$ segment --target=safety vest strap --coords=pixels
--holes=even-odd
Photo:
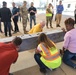
[[[40,45],[41,50],[45,53],[45,56],[41,56],[44,58],[49,61],[52,61],[56,59],[60,56],[60,53],[58,52],[54,53],[56,54],[51,54],[52,52],[47,48],[43,46],[45,45],[41,44]],[[55,49],[55,48],[54,47],[54,49]]]
[[[59,51],[56,55],[49,57],[44,57],[46,60],[51,61],[52,61],[56,59],[60,56]]]

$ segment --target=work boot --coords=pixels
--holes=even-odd
[[[46,69],[42,68],[40,68],[40,72],[42,73],[46,73],[47,72]]]
[[[53,28],[51,25],[50,28]]]
[[[47,27],[46,25],[47,29],[49,29],[48,25]]]
[[[60,27],[59,23],[58,25],[57,23],[56,27]]]
[[[27,34],[28,32],[29,31],[24,31],[24,34]]]

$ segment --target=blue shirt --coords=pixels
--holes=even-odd
[[[63,5],[58,5],[57,8],[57,14],[62,14],[62,12],[64,9]]]
[[[12,10],[12,16],[16,14],[18,13],[16,12],[19,12],[18,8],[14,7]],[[13,17],[16,18],[18,18],[18,16]]]

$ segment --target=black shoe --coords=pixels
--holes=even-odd
[[[3,33],[2,29],[0,32]]]
[[[76,66],[74,66],[74,69],[76,69]]]
[[[14,31],[13,34],[17,33],[18,32]]]
[[[53,28],[51,25],[50,28]]]
[[[10,38],[12,35],[9,35]]]
[[[19,30],[18,30],[15,32],[19,32]]]
[[[46,73],[46,69],[40,68],[40,72],[45,73]]]
[[[56,27],[60,27],[59,23],[58,25],[57,23]]]

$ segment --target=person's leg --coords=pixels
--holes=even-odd
[[[53,21],[54,12],[52,15],[52,19]]]
[[[41,55],[39,54],[35,54],[34,56],[35,60],[38,64],[40,68],[45,68],[43,69],[47,68],[40,59]]]
[[[59,14],[56,14],[56,28],[58,26],[59,22]]]
[[[13,19],[14,24],[15,28],[14,26],[14,30],[15,34],[17,32],[19,32],[18,23],[17,25],[18,20],[17,19]]]
[[[53,28],[52,25],[52,17],[49,17],[50,27]]]
[[[74,54],[70,52],[67,50],[64,52],[63,59],[62,57],[63,62],[69,66],[74,67],[72,68],[76,67],[76,64],[73,63],[72,60],[71,60],[74,55]]]
[[[27,18],[22,18],[23,28],[24,34],[28,33],[27,32],[26,30],[27,22]]]
[[[72,57],[72,60],[75,60],[76,62],[76,55]]]
[[[58,13],[56,16],[56,27],[60,27],[59,23],[59,19],[60,15]]]
[[[39,66],[40,67],[40,71],[46,73],[46,68],[47,68],[42,62],[40,59],[41,55],[39,54],[35,54],[34,56],[35,60]]]
[[[9,36],[13,36],[11,34],[11,22],[8,22],[8,23],[7,27],[8,25]]]
[[[32,27],[32,16],[30,16],[30,30]]]
[[[33,17],[34,25],[36,25],[36,16],[34,15]]]
[[[13,19],[14,25],[14,33],[16,33],[16,26],[15,19]]]
[[[59,14],[59,26],[61,21],[62,15],[63,14]]]
[[[18,21],[18,17],[16,20],[15,18],[16,30],[18,32],[19,32]]]
[[[6,37],[7,35],[7,22],[3,22],[4,24],[4,31]]]
[[[49,18],[47,16],[46,18],[46,27],[49,28],[48,25]]]

